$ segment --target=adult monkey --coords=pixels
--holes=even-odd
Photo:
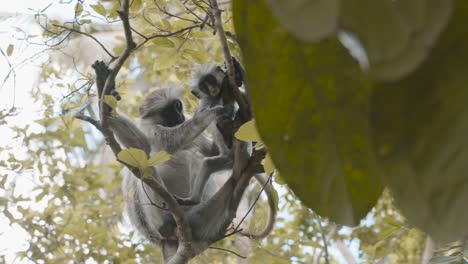
[[[163,150],[172,154],[173,158],[165,163],[156,167],[155,179],[160,183],[183,204],[196,204],[184,207],[188,222],[191,226],[193,238],[202,248],[218,240],[223,238],[225,232],[235,215],[241,196],[248,184],[249,176],[261,168],[253,166],[239,177],[231,177],[217,193],[208,176],[213,172],[230,166],[230,156],[223,155],[211,156],[216,153],[222,153],[218,150],[213,151],[213,144],[203,134],[204,129],[218,117],[224,111],[222,106],[216,106],[202,111],[198,111],[192,119],[185,121],[182,102],[178,99],[178,94],[169,89],[161,89],[148,96],[140,109],[142,120],[140,126],[136,126],[129,120],[122,116],[110,118],[109,123],[119,141],[126,147],[142,148],[148,154]],[[175,223],[168,211],[153,205],[160,203],[161,199],[153,190],[133,175],[125,168],[122,173],[124,178],[122,188],[125,194],[133,194],[126,208],[132,224],[151,242],[161,247],[166,260],[176,252],[178,240],[175,231]],[[93,66],[96,72],[96,82],[100,91],[108,75],[109,70],[103,62],[96,62]],[[262,155],[254,155],[257,163]],[[199,179],[206,179],[206,183],[201,183]]]

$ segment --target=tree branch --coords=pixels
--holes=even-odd
[[[88,116],[86,116],[82,114],[79,114],[75,115],[75,118],[85,121],[91,124],[97,129],[102,132],[102,129],[100,124],[99,121],[92,118]]]
[[[53,26],[64,29],[68,31],[77,33],[88,37],[95,41],[111,58],[111,60],[115,60],[116,58],[116,56],[111,53],[97,38],[92,35],[82,31],[64,26],[56,24],[52,24]]]
[[[216,0],[210,0],[211,7],[210,10],[215,20],[214,22],[214,26],[219,37],[223,52],[227,68],[229,81],[230,85],[233,90],[234,97],[239,106],[239,110],[242,118],[244,122],[245,122],[251,119],[251,115],[248,103],[238,88],[235,81],[235,70],[231,54],[228,45],[226,34],[223,25],[221,15],[221,11]]]

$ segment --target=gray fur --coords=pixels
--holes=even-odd
[[[164,150],[173,156],[170,160],[156,167],[155,179],[162,184],[172,194],[178,197],[180,202],[187,203],[195,203],[204,202],[214,195],[215,186],[209,176],[214,172],[232,167],[232,159],[227,156],[206,156],[207,151],[213,143],[204,133],[205,129],[223,112],[223,107],[219,106],[199,111],[190,119],[174,127],[167,127],[160,125],[164,119],[159,110],[164,107],[166,102],[177,98],[177,93],[168,89],[161,89],[150,94],[145,100],[140,109],[142,117],[138,129],[150,143],[150,155]],[[127,201],[126,210],[133,225],[149,240],[153,243],[160,245],[162,241],[167,241],[175,239],[175,233],[168,232],[166,227],[172,225],[170,213],[151,204],[161,204],[161,197],[147,186],[125,169],[123,175],[124,179],[122,187],[124,194],[132,194]],[[134,134],[132,128],[129,135],[122,136],[120,131],[115,134],[119,141]]]

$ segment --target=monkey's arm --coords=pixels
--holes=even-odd
[[[220,154],[220,151],[215,141],[208,139],[205,135],[201,135],[195,139],[194,144],[198,147],[200,152],[206,157],[211,157],[216,156]]]
[[[198,174],[193,177],[192,180],[191,197],[184,199],[184,203],[188,204],[192,203],[193,204],[199,204],[204,189],[207,182],[209,178],[213,173],[218,171],[227,169],[231,169],[233,165],[233,157],[226,155],[221,155],[213,157],[208,157],[204,159],[202,165]]]
[[[157,125],[154,131],[154,136],[156,137],[159,147],[158,145],[159,150],[164,150],[169,153],[173,153],[189,145],[191,145],[196,138],[216,119],[216,117],[224,111],[224,106],[216,106],[212,108],[201,112],[196,113],[193,118],[177,126],[173,127],[168,127]]]
[[[144,150],[149,156],[151,149],[150,144],[148,139],[139,128],[128,119],[119,115],[115,117],[109,117],[109,125],[112,130],[121,144],[122,144],[127,148],[137,148]]]

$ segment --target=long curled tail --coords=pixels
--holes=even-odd
[[[268,199],[269,209],[269,214],[268,221],[266,225],[262,231],[258,233],[252,233],[249,231],[241,231],[240,234],[248,237],[252,239],[262,239],[268,236],[271,232],[274,226],[276,220],[278,197],[276,191],[273,187],[272,183],[269,178],[267,179],[264,174],[256,174],[255,177],[261,186],[265,186],[264,189]]]

